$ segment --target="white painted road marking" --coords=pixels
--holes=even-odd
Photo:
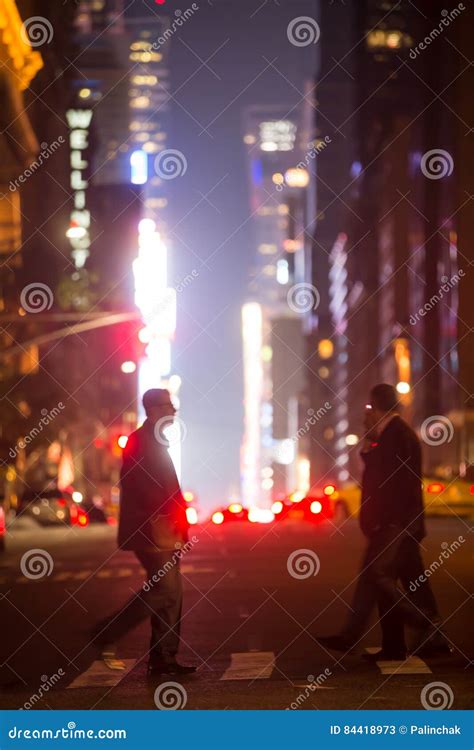
[[[275,666],[275,656],[273,652],[268,652],[253,651],[249,652],[231,653],[231,663],[219,680],[240,680],[267,679],[270,677]]]
[[[432,673],[432,671],[426,663],[421,658],[412,655],[403,661],[394,661],[396,660],[384,661],[380,660],[375,662],[382,674],[386,675],[395,674],[423,674]],[[378,647],[369,647],[364,650],[370,654],[374,654],[381,649]]]
[[[421,659],[417,656],[410,656],[404,661],[377,661],[376,663],[380,670],[382,675],[399,674],[428,674],[432,672],[428,665]]]
[[[92,570],[67,570],[36,580],[30,579],[24,576],[19,576],[15,579],[15,583],[23,585],[34,583],[52,582],[57,583],[76,580],[84,580],[88,578],[100,580],[120,578],[136,576],[140,576],[140,568],[108,566],[101,569],[96,572]],[[191,574],[200,574],[215,573],[217,568],[211,567],[200,567],[190,564],[182,564],[181,571],[184,575]],[[9,579],[1,575],[0,580],[0,585],[8,583]]]
[[[101,660],[94,661],[89,668],[75,679],[72,683],[67,686],[67,689],[71,689],[87,687],[112,687],[117,685],[131,670],[136,663],[137,659],[125,659],[124,662],[126,666],[125,670],[112,670]]]

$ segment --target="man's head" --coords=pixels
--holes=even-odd
[[[389,384],[381,383],[373,387],[370,393],[370,410],[372,419],[376,423],[385,416],[397,412],[399,409],[399,400],[395,387]]]
[[[144,393],[142,402],[146,413],[147,419],[153,424],[155,424],[164,417],[168,417],[172,418],[176,413],[176,409],[171,400],[169,392],[167,389],[153,388],[155,389],[150,389]]]

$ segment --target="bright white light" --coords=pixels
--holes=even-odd
[[[275,501],[272,505],[271,509],[274,514],[276,515],[282,512],[283,508],[283,503],[280,501]]]
[[[196,509],[192,507],[187,507],[186,510],[186,514],[187,520],[190,525],[196,525],[198,521],[198,517]]]
[[[120,448],[124,449],[126,446],[128,442],[128,436],[124,435],[120,435],[117,441],[117,442]]]
[[[148,177],[148,158],[146,153],[142,149],[137,149],[130,154],[131,180],[132,184],[139,185],[146,184]]]
[[[121,368],[120,368],[122,372],[126,374],[130,374],[136,371],[136,366],[135,362],[131,361],[126,361],[122,363]]]
[[[75,503],[81,503],[83,499],[83,497],[82,493],[78,491],[74,491],[72,494],[72,498]]]
[[[276,442],[275,449],[274,453],[275,461],[283,465],[288,465],[292,464],[295,458],[295,441],[291,439],[285,439]]]
[[[289,267],[287,259],[279,259],[277,262],[277,268],[276,279],[279,284],[284,285],[289,282]]]
[[[318,501],[313,501],[310,506],[310,509],[312,513],[317,514],[321,513],[322,509],[322,504]]]
[[[305,494],[309,492],[310,486],[310,474],[311,468],[310,461],[307,457],[301,456],[297,459],[296,468],[296,473],[297,487],[299,491]]]
[[[87,231],[84,227],[78,226],[71,226],[66,232],[66,237],[70,239],[80,239],[86,236]]]
[[[250,504],[255,505],[261,498],[260,475],[261,427],[260,422],[263,391],[263,370],[261,356],[263,334],[262,329],[262,309],[258,303],[246,303],[242,309],[242,326],[244,374],[244,433],[241,456],[242,494]]]
[[[169,378],[168,383],[168,389],[172,395],[178,394],[182,384],[182,378],[178,375],[174,374]]]
[[[306,187],[309,183],[309,174],[307,170],[303,168],[289,168],[285,173],[285,180],[288,186],[294,188],[302,188]]]
[[[407,394],[409,393],[411,389],[410,384],[404,381],[401,381],[397,383],[396,388],[397,392],[401,394]]]
[[[274,513],[270,509],[266,509],[257,507],[251,507],[248,514],[248,518],[250,522],[263,523],[271,523],[274,519]]]
[[[219,525],[223,523],[224,519],[224,515],[219,510],[212,515],[211,519],[214,524]]]
[[[154,220],[150,218],[141,219],[138,225],[138,230],[140,235],[151,234],[155,232],[156,228],[156,224]]]
[[[345,441],[347,445],[351,446],[356,445],[359,441],[359,437],[355,434],[348,434],[346,437]]]

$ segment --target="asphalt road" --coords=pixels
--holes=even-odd
[[[319,526],[293,525],[241,525],[193,527],[192,534],[196,540],[181,562],[186,587],[181,660],[200,666],[195,676],[145,681],[149,623],[141,624],[120,643],[120,654],[127,666],[126,672],[112,671],[102,664],[94,647],[89,644],[88,631],[95,622],[116,609],[143,583],[143,574],[132,554],[115,550],[115,528],[97,525],[84,529],[40,528],[30,521],[19,522],[10,534],[7,554],[0,558],[1,623],[0,656],[0,708],[153,709],[165,706],[192,709],[422,709],[422,690],[431,702],[458,709],[473,707],[472,672],[473,665],[471,543],[468,523],[462,520],[432,519],[424,546],[425,566],[442,559],[431,579],[443,616],[445,630],[455,649],[453,656],[440,659],[375,665],[360,658],[364,649],[380,645],[377,622],[360,645],[360,653],[344,656],[323,650],[314,639],[316,635],[337,632],[349,608],[363,540],[353,520],[337,528],[327,523]],[[447,545],[460,538],[464,539],[452,553]]]

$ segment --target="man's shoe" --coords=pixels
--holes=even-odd
[[[154,677],[164,675],[179,675],[183,676],[192,674],[196,671],[197,667],[193,666],[187,666],[180,664],[176,661],[163,661],[154,663],[148,665],[147,673],[149,677]]]
[[[333,650],[340,651],[344,653],[352,653],[355,643],[351,641],[342,635],[334,635],[332,636],[326,636],[316,637],[316,641],[322,646],[327,649]]]
[[[405,661],[407,658],[407,651],[395,651],[384,649],[379,649],[377,652],[373,653],[366,652],[361,655],[367,661],[374,663],[381,661]]]

